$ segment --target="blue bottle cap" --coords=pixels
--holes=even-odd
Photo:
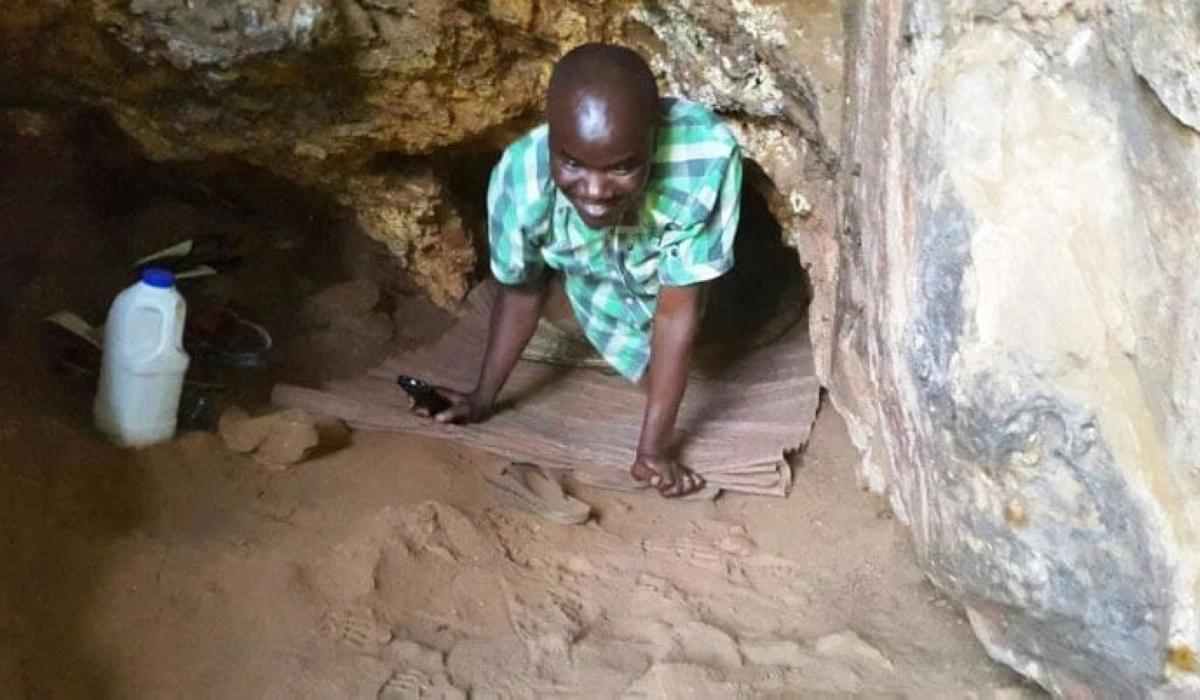
[[[173,272],[167,269],[151,267],[143,270],[141,276],[141,281],[152,287],[165,289],[172,288],[175,284],[175,276]]]

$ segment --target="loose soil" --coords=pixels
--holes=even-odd
[[[0,408],[0,683],[14,697],[610,697],[1037,697],[1037,692],[985,656],[957,608],[929,585],[916,565],[907,533],[881,501],[855,486],[855,451],[839,416],[826,405],[805,451],[794,459],[795,487],[787,499],[725,495],[713,503],[670,503],[651,494],[618,494],[571,487],[598,515],[584,526],[556,526],[503,505],[478,474],[497,460],[448,442],[390,434],[354,433],[350,446],[281,470],[228,450],[214,431],[185,432],[172,442],[137,452],[110,447],[90,426],[91,383],[56,368],[44,340],[43,316],[66,307],[99,322],[112,295],[131,280],[128,264],[139,254],[201,232],[226,232],[250,244],[246,269],[184,288],[195,307],[233,299],[273,330],[282,350],[277,367],[260,374],[196,367],[203,378],[229,383],[226,401],[262,413],[267,389],[278,378],[306,383],[361,372],[396,344],[426,342],[451,320],[400,285],[388,290],[394,302],[316,324],[300,300],[354,275],[379,277],[379,257],[336,224],[262,194],[250,210],[199,184],[180,186],[177,172],[111,155],[121,146],[53,120],[11,114],[0,136],[0,205],[6,220],[0,248],[0,345],[5,373]]]

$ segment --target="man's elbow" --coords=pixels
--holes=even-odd
[[[544,277],[535,277],[522,282],[512,284],[508,284],[497,282],[501,296],[513,299],[528,300],[536,300],[542,297],[546,287]]]

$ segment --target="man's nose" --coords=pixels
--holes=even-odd
[[[603,173],[597,172],[590,172],[584,175],[582,183],[583,187],[583,196],[591,200],[603,200],[608,198],[611,189],[606,178]]]

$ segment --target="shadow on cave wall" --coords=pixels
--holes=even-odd
[[[243,272],[241,292],[231,276],[180,284],[191,309],[234,295],[251,307],[275,330],[286,327],[285,319],[296,315],[296,304],[272,304],[280,298],[295,302],[327,284],[343,280],[341,221],[313,195],[258,170],[223,161],[189,164],[157,164],[146,161],[134,144],[104,116],[55,108],[43,112],[6,110],[0,114],[0,207],[6,222],[0,238],[0,366],[5,369],[0,401],[0,588],[0,684],[6,697],[111,697],[114,681],[90,634],[89,619],[103,613],[105,601],[97,596],[123,538],[154,530],[153,475],[139,454],[112,447],[90,428],[95,377],[66,367],[42,319],[55,311],[70,310],[92,324],[102,323],[113,296],[136,278],[131,262],[149,252],[197,235],[228,234],[259,246],[254,259],[275,261]],[[261,400],[275,375],[238,378],[240,393],[231,391],[233,402]]]
[[[86,618],[100,602],[95,591],[106,570],[108,544],[138,528],[145,520],[146,475],[138,461],[77,429],[90,423],[90,390],[60,379],[44,362],[37,332],[41,314],[59,306],[84,308],[101,283],[96,272],[117,256],[97,234],[99,222],[88,201],[87,148],[81,149],[76,126],[40,136],[23,135],[0,123],[0,208],[6,222],[0,240],[0,367],[4,367],[4,387],[0,394],[0,562],[0,684],[6,697],[111,697],[112,680],[86,635]]]

